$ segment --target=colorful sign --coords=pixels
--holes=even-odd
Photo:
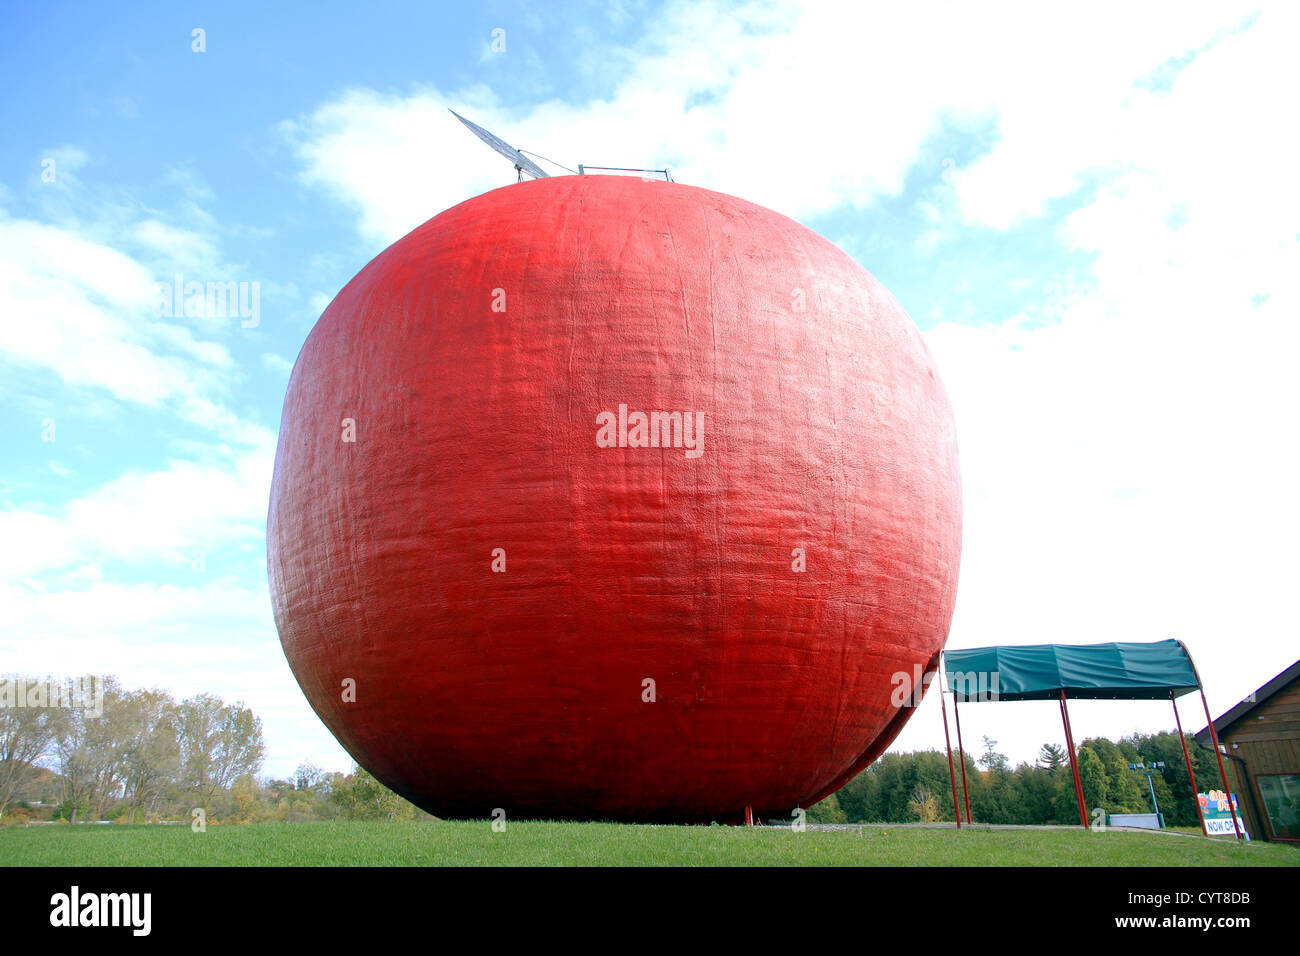
[[[1227,796],[1222,790],[1213,790],[1208,794],[1197,794],[1206,830],[1209,835],[1234,835],[1233,818],[1233,810],[1235,809],[1239,828],[1244,838],[1249,839],[1236,794],[1231,794],[1231,807]]]

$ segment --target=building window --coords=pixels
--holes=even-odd
[[[1271,834],[1274,839],[1300,840],[1300,773],[1255,774],[1256,783],[1263,802]]]

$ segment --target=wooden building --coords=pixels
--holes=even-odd
[[[1229,770],[1229,774],[1250,838],[1300,843],[1300,660],[1214,721]],[[1196,742],[1206,748],[1212,745],[1208,726],[1195,735]]]

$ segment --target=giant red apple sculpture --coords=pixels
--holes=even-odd
[[[285,654],[310,703],[345,748],[383,783],[434,814],[691,822],[740,820],[745,808],[784,818],[839,788],[887,747],[912,710],[896,677],[931,670],[951,624],[960,552],[960,482],[950,406],[918,331],[888,292],[844,252],[791,219],[733,197],[674,183],[591,175],[541,179],[489,192],[442,213],[381,253],[340,292],[309,335],[291,377],[281,427],[268,524],[271,595]]]

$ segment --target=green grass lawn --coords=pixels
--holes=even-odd
[[[203,866],[346,865],[756,865],[1179,866],[1300,866],[1300,850],[1280,845],[1113,831],[933,829],[895,827],[796,832],[776,828],[674,827],[531,822],[510,823],[504,832],[492,832],[489,822],[432,822],[404,823],[335,822],[209,826],[206,832],[194,833],[186,826],[54,826],[0,829],[0,865],[116,866],[121,865]]]

